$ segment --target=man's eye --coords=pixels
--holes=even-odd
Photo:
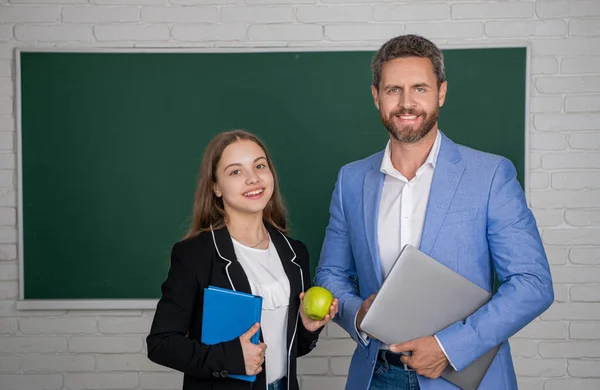
[[[422,87],[417,87],[415,90],[420,93],[426,92],[424,91],[426,90]]]

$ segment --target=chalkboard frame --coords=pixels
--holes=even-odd
[[[24,265],[25,259],[23,233],[23,190],[22,131],[21,82],[21,53],[38,53],[42,52],[63,53],[217,53],[259,53],[302,52],[365,51],[376,51],[380,45],[369,44],[362,46],[309,46],[287,47],[245,47],[241,43],[240,47],[202,48],[185,47],[177,48],[125,48],[81,47],[59,48],[35,48],[19,47],[15,48],[16,90],[15,108],[16,114],[17,143],[16,147],[17,205],[17,257],[19,272],[19,297],[16,303],[16,310],[155,310],[158,299],[66,299],[62,300],[52,299],[25,299],[25,288]],[[530,130],[531,112],[530,108],[531,88],[531,44],[527,42],[503,43],[478,42],[470,44],[439,44],[440,50],[521,48],[526,50],[525,89],[525,111],[524,125],[525,129],[524,144],[524,172],[523,177],[525,195],[529,204],[530,162]]]

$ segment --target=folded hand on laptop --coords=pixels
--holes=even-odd
[[[401,357],[401,361],[417,372],[417,374],[433,379],[440,377],[445,368],[448,366],[449,362],[436,339],[432,336],[427,336],[399,344],[393,344],[389,346],[390,351],[397,353],[410,352],[409,356],[405,355]]]
[[[377,294],[373,294],[368,297],[368,298],[364,300],[362,305],[357,314],[356,319],[356,328],[359,332],[363,332],[360,326],[361,323],[372,304]],[[365,332],[368,336],[368,337],[372,339],[376,339],[376,338],[369,334]]]

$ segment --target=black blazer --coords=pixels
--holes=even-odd
[[[254,383],[228,378],[228,374],[245,374],[245,367],[241,345],[239,339],[214,345],[201,344],[202,312],[204,288],[210,285],[251,293],[251,289],[244,270],[236,258],[228,230],[223,228],[210,232],[204,232],[195,237],[176,243],[171,251],[171,266],[166,280],[162,285],[162,297],[158,303],[150,333],[147,338],[148,357],[151,361],[184,372],[183,389],[267,389],[265,364]],[[299,294],[310,287],[309,255],[304,243],[287,237],[274,228],[267,226],[272,241],[278,253],[290,284],[290,296],[287,329],[288,371],[288,390],[299,390],[296,371],[296,358],[306,354],[315,347],[321,329],[311,332],[304,328],[299,313]]]

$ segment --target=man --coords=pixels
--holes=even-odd
[[[507,159],[455,144],[438,129],[438,115],[447,93],[442,53],[432,42],[419,36],[407,35],[391,39],[379,49],[372,63],[373,75],[372,96],[391,138],[384,151],[341,167],[330,206],[330,219],[315,279],[316,284],[329,289],[339,301],[339,312],[336,320],[358,343],[352,359],[346,388],[354,390],[379,389],[457,389],[454,385],[439,376],[449,363],[458,372],[496,345],[502,344],[480,387],[484,389],[517,389],[516,379],[507,339],[547,309],[554,299],[549,267],[533,215],[528,208],[513,165]],[[488,291],[493,291],[494,270],[502,285],[491,301],[463,322],[458,322],[432,336],[394,345],[384,345],[360,330],[361,321],[402,248],[406,244],[412,245]],[[409,358],[398,353],[412,352]],[[415,296],[397,298],[419,300]],[[487,131],[483,122],[480,131]]]

